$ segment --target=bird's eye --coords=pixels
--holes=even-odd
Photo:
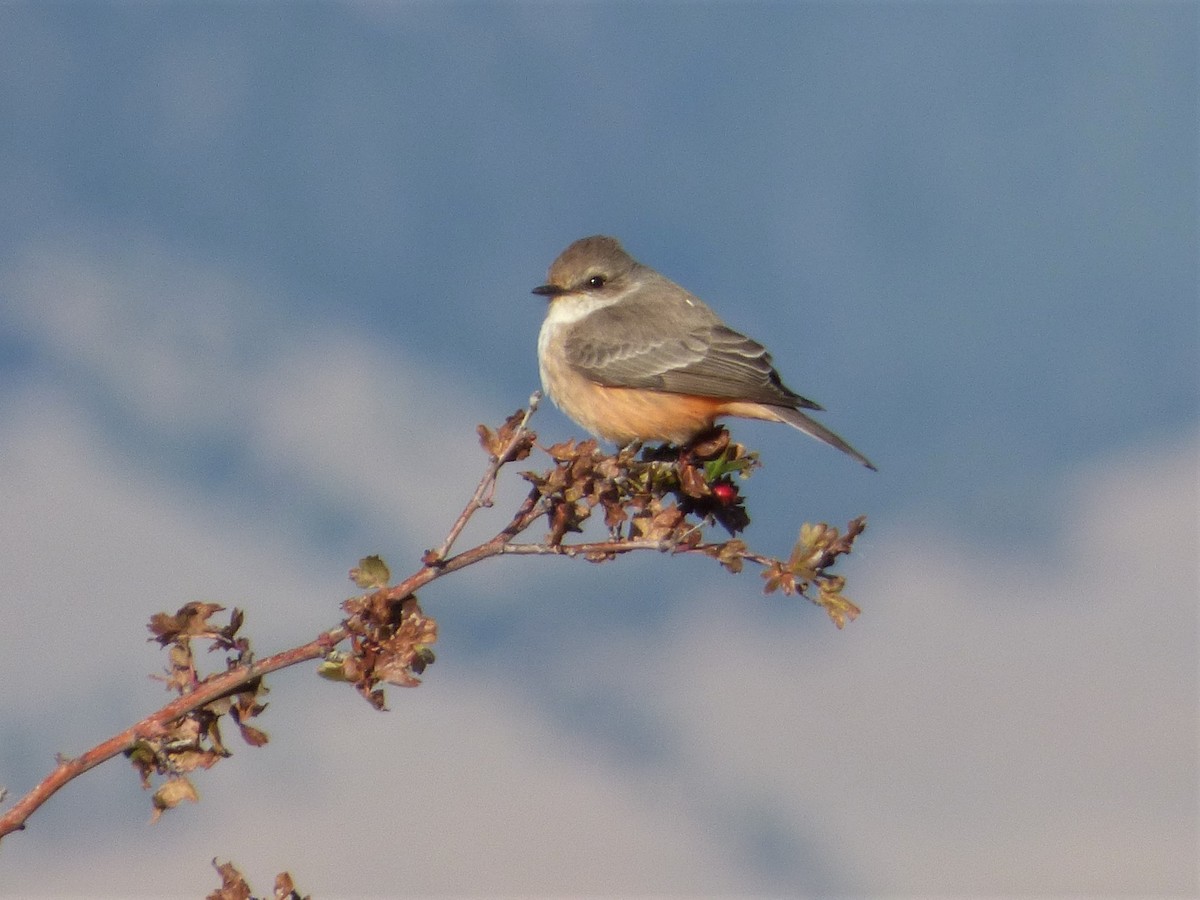
[[[606,282],[606,278],[602,275],[593,275],[587,280],[586,285],[589,288],[595,289],[603,286]]]

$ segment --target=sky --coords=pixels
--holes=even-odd
[[[537,388],[536,336],[546,301],[529,293],[564,246],[585,234],[608,233],[770,348],[786,383],[828,408],[821,418],[879,465],[875,474],[785,427],[739,421],[733,431],[765,464],[746,484],[752,547],[785,555],[803,521],[870,521],[843,573],[863,616],[839,632],[819,610],[698,560],[636,555],[599,567],[561,559],[497,559],[430,585],[420,599],[441,626],[437,660],[417,690],[392,689],[384,715],[303,666],[272,676],[265,749],[244,748],[195,780],[202,799],[150,824],[149,798],[120,759],[68,785],[2,847],[0,896],[201,896],[219,884],[210,859],[233,860],[262,893],[282,869],[312,896],[1190,896],[1199,892],[1200,305],[1198,301],[1198,6],[1188,3],[517,3],[89,4],[0,5],[0,622],[0,784],[19,797],[51,769],[55,753],[76,754],[158,708],[163,658],[145,640],[149,616],[199,598],[242,608],[260,655],[303,643],[339,621],[350,566],[375,552],[405,575],[441,540],[484,469],[474,426],[498,423]],[[523,493],[513,477],[462,540],[485,538]],[[546,444],[581,432],[547,403],[532,422]]]

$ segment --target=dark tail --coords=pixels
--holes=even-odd
[[[800,411],[795,409],[784,407],[771,407],[779,415],[781,420],[803,432],[847,454],[869,469],[876,471],[876,467],[863,455],[836,434]]]

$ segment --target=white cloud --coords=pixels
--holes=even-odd
[[[228,605],[253,605],[258,621],[299,636],[326,623],[296,600],[335,588],[347,594],[349,585],[299,552],[283,530],[241,508],[148,470],[138,458],[117,451],[67,394],[42,385],[3,396],[0,456],[5,461],[0,477],[0,563],[5,629],[0,630],[0,654],[20,677],[11,680],[5,709],[41,710],[48,702],[71,704],[93,692],[110,692],[128,672],[154,671],[161,663],[142,643],[143,625],[155,610],[172,610],[190,599],[218,600]],[[144,678],[133,684],[132,710],[162,692],[143,690]],[[93,736],[91,720],[70,737],[74,743]],[[87,714],[110,715],[111,711],[88,706]],[[77,722],[78,715],[61,719],[61,726]]]
[[[435,684],[393,696],[391,715],[376,714],[346,690],[293,679],[275,689],[293,694],[282,717],[272,715],[276,742],[257,752],[234,747],[237,756],[198,778],[202,803],[180,809],[154,827],[147,825],[148,808],[108,824],[103,833],[71,823],[56,828],[58,843],[45,833],[46,817],[6,843],[6,876],[0,895],[193,896],[217,882],[207,863],[212,855],[233,860],[262,892],[278,870],[290,869],[301,887],[317,896],[424,896],[434,894],[573,894],[588,890],[616,895],[738,889],[741,884],[714,836],[596,756],[584,743],[547,726],[538,710],[500,684],[464,680],[452,674]],[[84,851],[68,864],[56,855],[62,839],[82,842]],[[130,773],[126,792],[137,791]],[[309,698],[297,704],[297,690]]]
[[[181,446],[234,443],[260,483],[284,479],[287,492],[330,505],[396,538],[397,532],[418,546],[430,542],[461,491],[460,483],[482,470],[483,457],[472,438],[475,423],[494,418],[450,372],[433,368],[373,334],[336,323],[313,323],[290,314],[285,299],[250,277],[236,277],[216,267],[196,264],[150,241],[130,236],[99,249],[32,244],[0,281],[7,300],[0,323],[36,348],[54,384],[80,395],[76,402],[88,407],[100,402],[110,404],[137,426]]]
[[[1189,888],[1195,812],[1195,519],[1194,443],[1160,454],[1145,454],[1083,476],[1062,509],[1078,525],[1046,564],[958,546],[936,534],[870,534],[868,562],[850,567],[864,617],[840,634],[799,606],[792,626],[763,625],[753,593],[681,606],[674,620],[638,638],[579,642],[558,648],[562,679],[643,707],[665,752],[658,761],[621,764],[621,735],[599,745],[566,731],[498,672],[477,680],[437,669],[417,692],[392,692],[392,714],[377,716],[331,687],[292,677],[276,677],[269,750],[248,751],[199,778],[204,803],[151,830],[139,813],[96,834],[77,811],[69,828],[89,838],[74,865],[45,866],[64,825],[38,821],[6,847],[6,891],[174,891],[182,868],[203,885],[208,854],[229,855],[262,885],[277,868],[288,868],[317,893],[685,893],[804,889],[804,872],[757,872],[739,841],[763,813],[787,854],[824,856],[833,886],[865,893],[1156,893]],[[69,490],[93,490],[86,505],[131,510],[98,534],[85,518],[76,532],[58,499],[45,523],[63,542],[89,550],[63,577],[76,584],[105,557],[111,571],[92,584],[102,595],[141,574],[130,548],[179,557],[199,542],[209,548],[187,569],[247,584],[259,563],[246,546],[269,538],[224,529],[168,493],[131,487],[95,468],[83,481],[62,468],[62,452],[48,456]],[[87,677],[119,685],[126,648],[115,630],[95,652]],[[51,685],[44,702],[69,712],[78,698],[70,685]],[[302,598],[304,585],[283,583],[271,591]],[[64,443],[85,455],[89,444],[67,432]],[[61,591],[40,600],[53,615]]]
[[[1161,452],[1147,451],[1083,474],[1062,498],[1063,532],[1047,557],[1032,560],[1008,549],[964,547],[936,532],[867,534],[862,562],[850,561],[851,593],[865,606],[865,616],[841,634],[748,626],[728,598],[680,610],[665,647],[657,634],[589,659],[579,647],[570,664],[615,691],[637,690],[608,660],[661,657],[655,673],[637,673],[656,717],[686,750],[675,777],[693,784],[718,785],[733,806],[738,794],[770,797],[800,842],[816,830],[843,873],[843,889],[921,894],[1164,893],[1196,889],[1197,791],[1197,462],[1200,441],[1191,440]]]
[[[417,692],[392,692],[393,714],[375,715],[341,689],[296,672],[273,678],[270,748],[240,753],[198,780],[203,800],[150,829],[147,810],[113,802],[138,791],[119,761],[85,777],[5,843],[2,894],[188,894],[215,883],[207,858],[232,856],[263,889],[276,869],[289,868],[315,894],[673,892],[1156,893],[1195,890],[1197,439],[1097,465],[1061,492],[1062,536],[1033,556],[1007,547],[977,547],[928,527],[909,532],[872,529],[846,569],[865,616],[840,633],[805,605],[778,616],[779,603],[759,598],[753,576],[718,581],[721,596],[676,603],[667,622],[627,632],[597,613],[596,631],[536,648],[559,697],[588,692],[636,712],[601,737],[578,733],[533,698],[509,670],[476,672],[441,662]],[[162,695],[142,677],[158,660],[139,638],[146,614],[198,596],[248,606],[260,652],[329,624],[331,599],[345,593],[341,562],[253,503],[178,483],[106,437],[76,380],[81,373],[156,429],[196,436],[240,428],[261,479],[276,469],[306,490],[335,496],[398,529],[411,509],[445,520],[480,469],[472,446],[448,457],[450,491],[396,477],[414,457],[461,444],[463,412],[432,401],[446,380],[406,369],[372,339],[343,329],[287,328],[242,284],[193,271],[197,297],[227,297],[208,324],[153,305],[151,283],[178,281],[178,260],[143,280],[60,252],[22,284],[8,315],[49,362],[40,373],[0,394],[0,567],[5,745],[36,748],[42,760],[118,729]],[[252,322],[267,322],[261,353],[243,339],[246,293]],[[504,578],[562,578],[560,574],[510,564]],[[197,418],[177,420],[181,403],[216,390],[225,396],[197,402]],[[0,777],[15,794],[29,788],[6,771]],[[6,755],[22,774],[40,766]]]

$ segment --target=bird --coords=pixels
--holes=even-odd
[[[682,446],[713,427],[719,417],[739,417],[785,423],[845,453],[869,469],[876,467],[849,443],[802,411],[821,411],[822,407],[785,386],[766,347],[732,328],[694,294],[629,255],[616,238],[596,234],[573,242],[550,265],[545,283],[531,290],[549,301],[538,339],[539,370],[543,388],[556,406],[588,432],[623,447],[636,442],[660,442]]]

